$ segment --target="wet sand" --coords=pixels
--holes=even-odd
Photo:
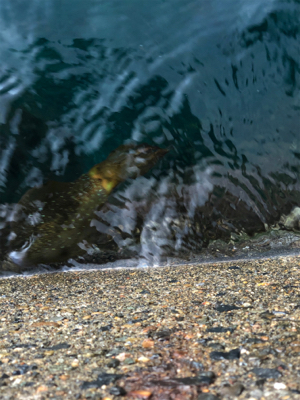
[[[122,396],[127,399],[193,399],[212,400],[217,398],[262,399],[300,399],[299,369],[300,341],[300,256],[294,255],[269,258],[162,267],[150,269],[136,269],[75,271],[12,277],[0,280],[1,323],[0,352],[0,399],[116,399]]]

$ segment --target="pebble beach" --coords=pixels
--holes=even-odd
[[[16,276],[0,279],[0,399],[123,399],[202,400],[233,399],[300,399],[300,282],[300,256],[295,255],[247,260],[230,261],[141,269],[72,271],[25,276]]]

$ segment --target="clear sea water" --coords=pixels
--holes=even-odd
[[[4,207],[17,202],[28,188],[42,184],[49,180],[72,181],[102,160],[118,145],[132,141],[171,148],[169,154],[145,177],[125,183],[114,196],[119,206],[101,216],[113,229],[120,226],[128,234],[126,239],[115,232],[114,239],[118,246],[133,246],[130,236],[137,224],[136,207],[143,208],[143,220],[140,224],[140,252],[143,256],[161,254],[161,248],[168,246],[176,251],[186,247],[193,248],[198,239],[193,222],[208,219],[214,214],[211,231],[224,222],[234,230],[256,231],[272,225],[299,203],[300,115],[300,2],[296,0],[101,0],[29,0],[0,1],[0,204]],[[226,202],[233,208],[230,212],[221,200],[233,196]],[[245,206],[250,214],[243,220]],[[246,205],[239,211],[239,201]],[[205,240],[199,232],[199,242]]]

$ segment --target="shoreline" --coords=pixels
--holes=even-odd
[[[33,267],[20,273],[0,270],[0,280],[4,279],[22,277],[28,277],[51,274],[64,273],[89,272],[104,271],[123,271],[131,270],[150,271],[154,269],[175,268],[184,265],[188,267],[205,266],[216,264],[222,264],[243,262],[243,263],[259,261],[260,260],[272,260],[294,258],[300,257],[300,248],[295,249],[275,249],[260,253],[257,252],[253,255],[244,254],[233,256],[223,255],[221,254],[214,258],[212,253],[204,252],[202,254],[194,255],[189,260],[179,257],[164,257],[168,259],[163,261],[159,264],[148,266],[145,261],[143,266],[139,259],[132,258],[130,259],[121,259],[116,261],[98,264],[96,263],[82,262],[82,263],[72,260],[67,264],[56,269],[52,268],[48,269],[41,267]],[[119,265],[123,263],[123,267]]]
[[[15,276],[31,276],[36,274],[78,271],[133,269],[164,268],[169,266],[190,265],[204,265],[216,263],[251,261],[263,259],[274,259],[282,257],[295,257],[300,254],[300,233],[291,231],[272,229],[268,231],[259,233],[251,237],[245,235],[240,236],[238,240],[226,242],[220,239],[212,240],[210,244],[197,253],[187,252],[173,256],[163,256],[159,257],[159,265],[149,265],[151,258],[147,259],[141,258],[137,255],[132,254],[131,258],[113,253],[109,254],[114,258],[114,261],[105,261],[105,253],[99,250],[89,257],[75,260],[71,259],[64,263],[60,263],[47,265],[40,264],[39,266],[26,269],[19,273],[12,269],[1,269],[1,260],[0,263],[0,279]],[[94,261],[89,263],[89,258]]]

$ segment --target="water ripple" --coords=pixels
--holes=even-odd
[[[209,237],[229,240],[230,232],[249,233],[271,228],[299,202],[299,120],[300,100],[299,25],[300,7],[298,1],[220,0],[175,0],[171,3],[154,0],[147,6],[137,2],[111,0],[101,2],[76,0],[57,3],[49,0],[46,6],[34,0],[26,8],[21,0],[0,3],[1,42],[0,97],[0,203],[16,203],[28,188],[51,180],[72,181],[102,160],[117,146],[128,141],[146,142],[170,148],[168,156],[144,178],[124,184],[94,222],[100,232],[111,235],[119,247],[130,247],[155,263],[154,257],[161,257],[167,249],[174,252],[198,248],[205,244]]]

